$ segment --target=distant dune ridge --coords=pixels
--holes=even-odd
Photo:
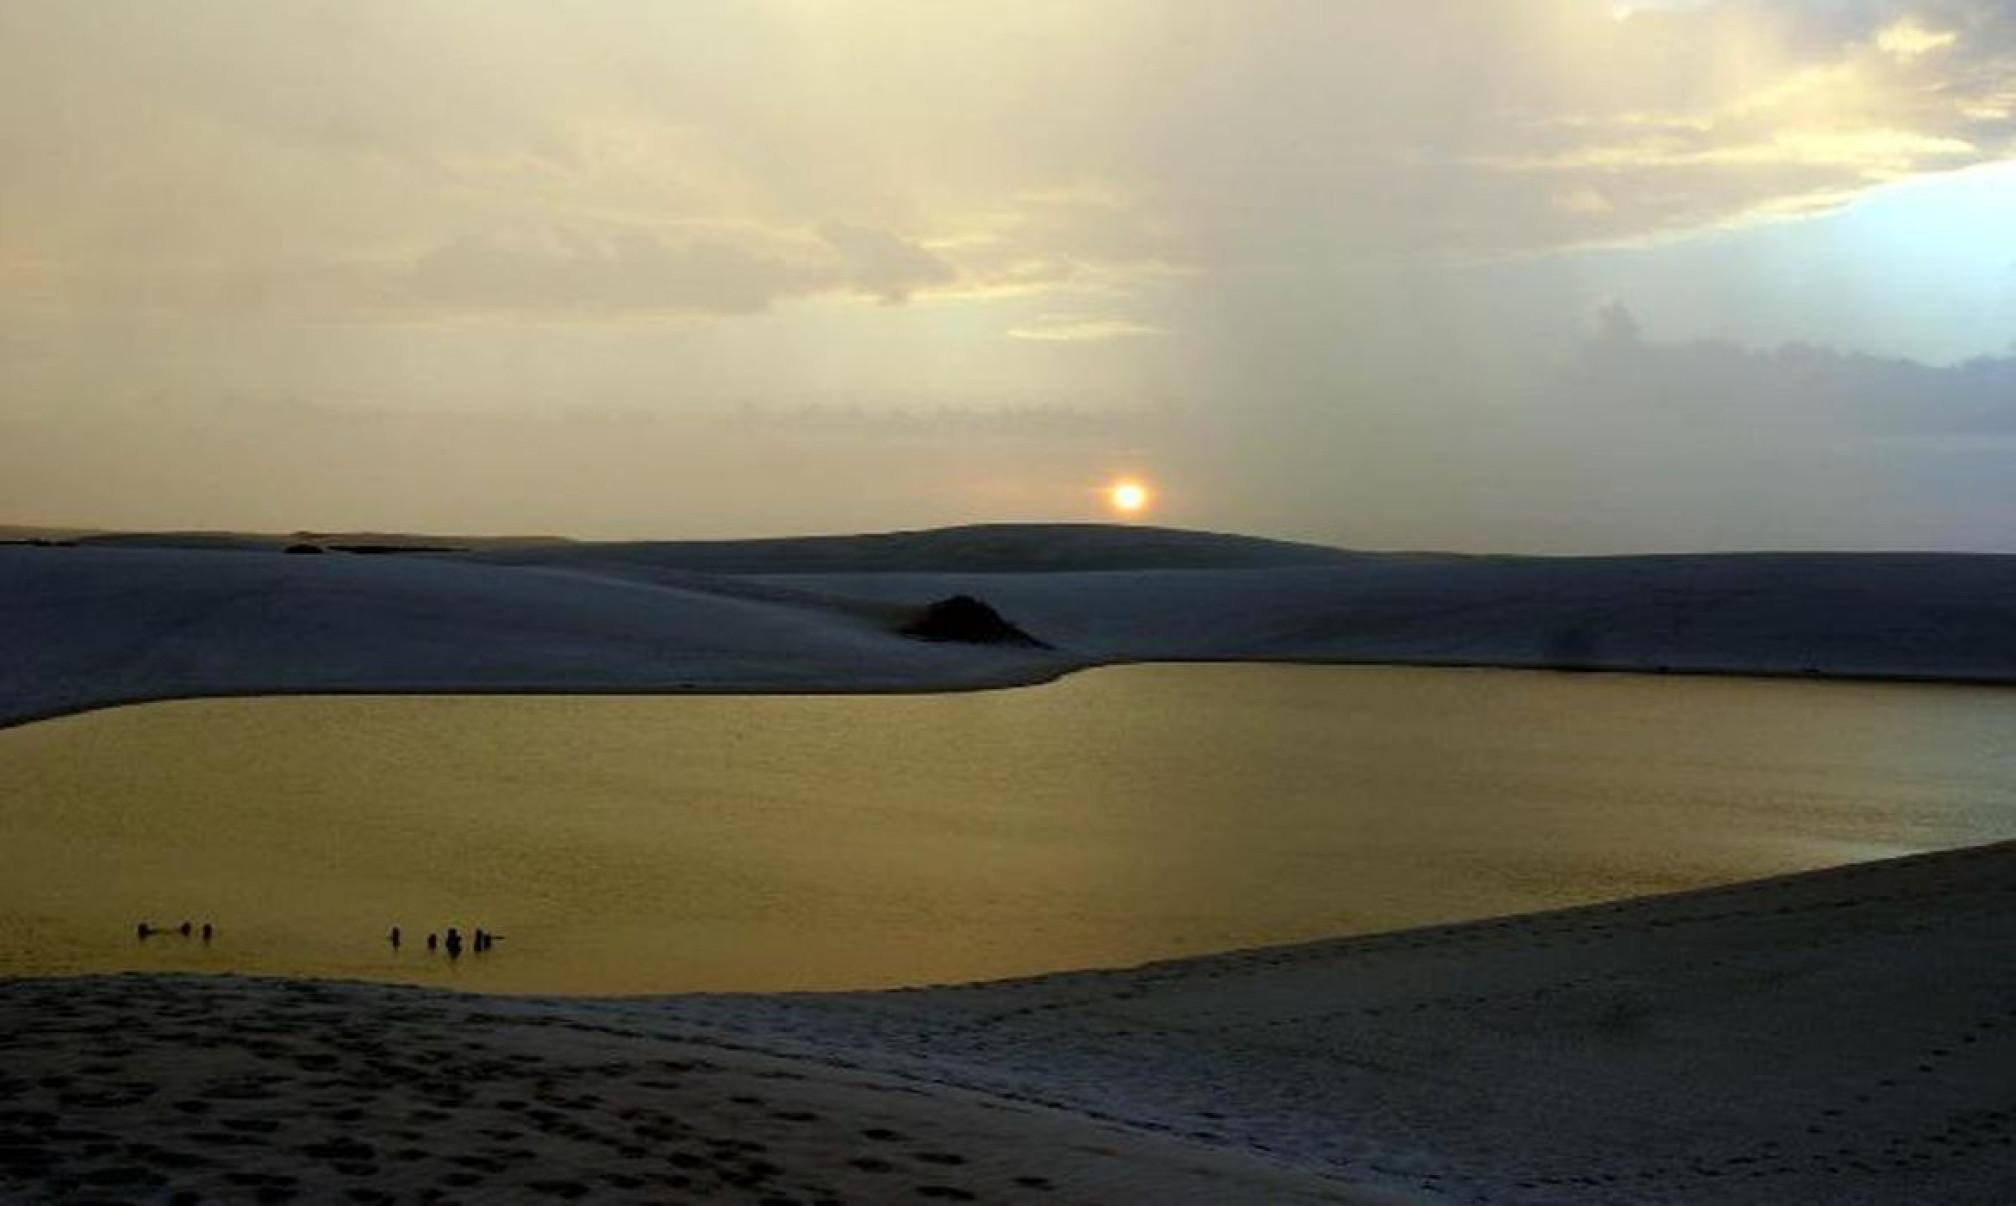
[[[1215,659],[1521,666],[1649,671],[1808,674],[2001,682],[2016,680],[2016,557],[1952,554],[1776,554],[1547,558],[1361,553],[1217,534],[1099,525],[995,525],[882,535],[718,542],[585,543],[537,539],[391,557],[282,555],[303,537],[88,535],[74,547],[0,546],[0,724],[130,701],[189,695],[335,691],[700,691],[956,689],[1042,680],[1076,668],[1119,661]],[[963,593],[982,601],[1043,646],[911,640],[900,631],[921,606]],[[455,539],[350,533],[325,545],[457,544]]]

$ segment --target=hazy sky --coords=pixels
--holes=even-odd
[[[1617,3],[1613,0],[1014,0],[299,1],[0,0],[0,521],[116,526],[554,532],[603,537],[751,535],[1104,516],[1100,486],[1123,473],[1156,483],[1157,522],[1376,546],[1560,552],[1804,546],[2016,549],[2016,7],[2000,0]]]

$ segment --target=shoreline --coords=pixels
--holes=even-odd
[[[681,545],[528,546],[460,557],[287,556],[278,552],[111,546],[0,552],[0,728],[142,701],[279,694],[602,694],[937,693],[1033,685],[1084,669],[1141,664],[1234,663],[1508,669],[1973,685],[2016,685],[2016,659],[2004,603],[2016,586],[2016,558],[1975,555],[1761,554],[1550,559],[1287,552],[1267,543],[1205,534],[1016,526],[822,541],[818,557],[791,556],[792,542],[735,542],[698,551]],[[1049,649],[909,639],[897,631],[916,610],[957,594],[971,594]]]
[[[1879,685],[1918,685],[1987,688],[2016,687],[2016,675],[1988,673],[1973,675],[1875,671],[1857,672],[1779,670],[1753,667],[1658,667],[1459,660],[1406,660],[1225,656],[1104,659],[974,679],[949,678],[939,683],[898,682],[883,684],[859,682],[635,685],[583,683],[505,685],[477,682],[441,685],[353,685],[176,691],[120,697],[16,715],[0,715],[0,731],[100,711],[186,701],[330,697],[420,697],[440,696],[533,698],[553,696],[643,698],[806,696],[905,696],[986,692],[1043,686],[1076,674],[1121,667],[1246,665],[1283,667],[1511,671],[1547,674],[1726,679]]]
[[[0,975],[0,985],[104,979],[181,979],[268,984],[308,984],[397,989],[498,1001],[610,1004],[680,1001],[829,1000],[890,997],[895,995],[1032,988],[1067,979],[1187,974],[1199,966],[1224,961],[1320,957],[1336,948],[1411,944],[1417,941],[1454,941],[1516,923],[1574,925],[1580,921],[1624,910],[1654,909],[1665,912],[1735,894],[1796,890],[1815,884],[1830,885],[1839,879],[1900,871],[1962,859],[2005,857],[2016,865],[2016,836],[1992,841],[1849,862],[1680,889],[1464,919],[1231,948],[1108,966],[1063,968],[995,978],[855,988],[716,989],[665,992],[515,991],[439,985],[400,979],[243,972],[121,970]]]
[[[277,1179],[230,1183],[278,1202],[327,1182],[400,1198],[441,1190],[607,1197],[674,1189],[758,1200],[785,1184],[803,1200],[888,1200],[899,1188],[949,1200],[1093,1199],[1596,1202],[1991,1202],[2006,1199],[2016,1112],[2016,970],[2007,958],[2007,910],[2016,900],[2016,840],[1606,904],[1025,980],[871,993],[592,998],[514,997],[330,981],[131,975],[0,981],[3,1087],[16,1125],[0,1196],[87,1185],[224,1190],[229,1173]],[[22,1114],[57,1117],[62,1134],[123,1136],[95,1155],[85,1139],[23,1141]],[[903,1134],[893,1159],[869,1131]],[[665,1060],[690,1066],[676,1077],[651,1076]]]

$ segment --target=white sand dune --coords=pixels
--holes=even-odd
[[[2016,1200],[2016,847],[2004,844],[1653,900],[1115,971],[886,994],[591,1000],[484,998],[385,986],[134,976],[0,982],[0,1200],[898,1200],[1999,1203]],[[444,554],[287,556],[262,540],[148,541],[0,548],[0,723],[136,700],[184,695],[332,691],[903,690],[1017,683],[1107,661],[1216,658],[1454,663],[2016,680],[2016,559],[1968,556],[1779,555],[1555,560],[1352,554],[1197,534],[1031,527],[739,545],[522,545]],[[961,590],[985,599],[1051,649],[922,642],[895,633],[908,609]]]
[[[59,548],[0,546],[0,724],[115,703],[189,695],[330,691],[582,691],[931,690],[1037,681],[1071,669],[1114,661],[1224,659],[1465,664],[2016,681],[2016,558],[1967,555],[1810,554],[1554,559],[1359,554],[1229,536],[1083,525],[1023,525],[814,540],[641,544],[532,543],[445,554],[287,556],[274,541],[106,542]],[[957,592],[978,595],[1053,649],[917,642],[894,632],[908,609]]]
[[[369,985],[137,976],[0,982],[0,1199],[428,1200],[1051,1201],[1231,1202],[1358,1201],[1750,1203],[2006,1203],[2016,1182],[2016,978],[2007,918],[2016,898],[2016,843],[1594,908],[1026,982],[879,994],[590,1000],[493,998]]]
[[[325,691],[505,691],[879,689],[982,685],[1042,678],[1072,664],[1038,650],[961,647],[906,639],[856,605],[732,579],[677,583],[424,556],[290,556],[267,550],[0,547],[0,716],[16,720],[115,703],[177,696]]]

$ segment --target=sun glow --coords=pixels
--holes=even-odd
[[[1113,484],[1107,491],[1109,505],[1117,513],[1124,516],[1137,516],[1146,509],[1152,497],[1147,486],[1137,481],[1123,480]]]

